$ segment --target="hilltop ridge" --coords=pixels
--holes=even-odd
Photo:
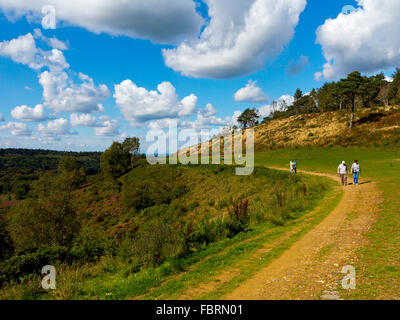
[[[349,130],[349,122],[350,116],[348,110],[342,110],[319,113],[312,113],[269,120],[250,128],[254,129],[255,151],[264,151],[287,148],[308,147],[352,147],[400,145],[400,106],[364,108],[357,109],[354,120],[354,125],[353,129]],[[195,148],[199,150],[211,142],[206,142],[195,146],[180,150],[180,153],[191,151]]]

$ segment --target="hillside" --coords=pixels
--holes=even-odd
[[[76,188],[71,195],[65,185],[73,174],[54,176],[45,175],[35,183],[26,200],[21,201],[11,208],[0,209],[3,225],[0,229],[2,250],[0,261],[2,287],[0,294],[2,298],[109,298],[110,287],[118,287],[127,281],[130,285],[129,291],[125,292],[111,290],[113,298],[128,298],[148,289],[169,275],[180,272],[208,254],[218,246],[222,249],[230,242],[296,222],[322,198],[329,186],[324,181],[306,176],[297,176],[261,167],[255,169],[253,175],[246,177],[236,176],[234,166],[149,166],[143,158],[126,174],[116,179],[106,179],[98,175],[90,183]],[[55,265],[60,270],[55,297],[36,286],[40,278],[37,272],[43,263]],[[160,268],[165,271],[159,275]]]
[[[375,147],[400,144],[400,106],[364,108],[357,109],[355,116],[353,129],[349,131],[349,112],[345,110],[334,111],[321,113],[311,113],[277,119],[269,120],[253,127],[255,135],[255,151],[264,151],[288,148],[309,147]],[[180,150],[182,154],[195,149],[206,148],[208,142],[203,144]]]
[[[355,116],[355,124],[352,130],[348,130],[349,120],[349,115],[348,111],[337,111],[322,113],[313,113],[281,119],[272,120],[254,127],[256,150],[260,151],[290,147],[311,146],[319,147],[330,146],[351,147],[374,146],[379,146],[391,144],[399,144],[400,140],[400,106],[391,106],[385,107],[366,108],[358,109]]]

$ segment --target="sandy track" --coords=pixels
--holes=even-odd
[[[359,186],[350,185],[344,188],[344,194],[340,202],[336,207],[325,219],[273,262],[236,288],[233,292],[222,297],[222,299],[237,300],[263,300],[286,299],[320,299],[321,294],[334,292],[333,297],[339,298],[335,292],[339,287],[344,275],[340,273],[344,265],[352,265],[357,268],[356,251],[365,245],[367,241],[365,236],[377,217],[378,207],[383,197],[374,182],[363,180]],[[304,173],[329,177],[339,182],[338,176],[303,171]]]

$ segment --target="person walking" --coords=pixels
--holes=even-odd
[[[290,166],[290,172],[292,175],[294,171],[292,170],[294,170],[293,167],[293,163],[291,160],[289,164]]]
[[[293,163],[293,169],[295,174],[297,174],[297,163],[295,160]]]
[[[340,174],[341,182],[342,186],[347,186],[347,180],[348,168],[344,160],[339,166],[338,169],[338,173]]]
[[[353,175],[353,183],[354,185],[358,185],[359,183],[359,176],[361,172],[361,168],[359,163],[358,160],[355,160],[354,163],[351,168],[351,172]]]

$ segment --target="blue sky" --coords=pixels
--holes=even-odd
[[[249,0],[221,1],[217,4],[216,0],[196,1],[197,6],[190,0],[172,0],[170,7],[153,9],[158,0],[138,1],[127,10],[116,1],[101,0],[93,15],[84,16],[85,8],[75,8],[57,0],[40,0],[24,1],[0,0],[0,121],[0,147],[19,147],[85,151],[105,150],[113,141],[134,135],[143,138],[150,128],[162,127],[163,120],[178,119],[182,127],[197,129],[236,124],[234,115],[248,107],[260,108],[265,116],[269,113],[272,101],[286,95],[292,95],[298,87],[306,92],[355,69],[367,73],[384,72],[390,76],[400,60],[397,38],[381,42],[390,46],[387,55],[374,52],[373,43],[383,34],[387,37],[395,37],[393,21],[398,20],[395,12],[399,1],[383,0],[381,7],[375,8],[372,0],[366,0],[359,7],[356,1],[344,0],[327,1],[313,0]],[[56,9],[57,29],[43,29],[41,9],[46,2]],[[387,26],[371,26],[371,16],[382,14],[388,21]],[[345,4],[360,8],[347,15],[340,14]],[[171,83],[164,86],[165,96],[153,93],[163,81]],[[106,21],[101,13],[112,5],[112,9]],[[234,28],[227,30],[225,19],[229,19]],[[265,10],[265,14],[257,14],[256,5]],[[35,59],[41,66],[33,67],[30,59]],[[60,40],[57,45],[51,44],[51,38]],[[364,26],[368,26],[370,32],[362,32]],[[323,25],[318,36],[316,30]],[[44,85],[46,75],[47,95]],[[279,7],[278,2],[285,3]]]

